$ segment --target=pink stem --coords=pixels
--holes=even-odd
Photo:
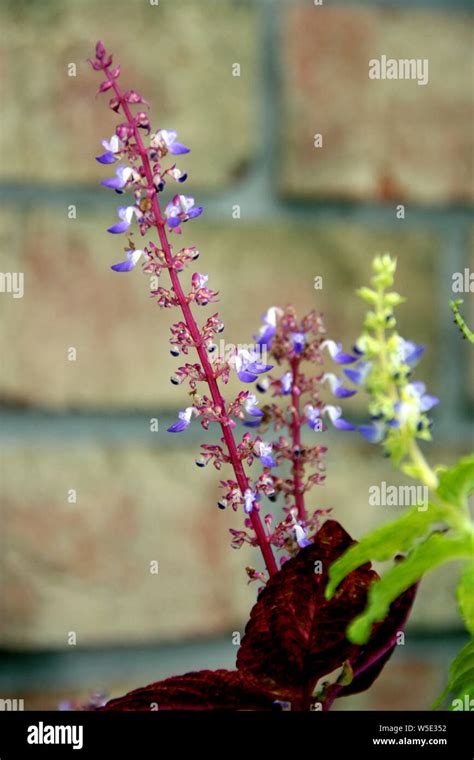
[[[292,401],[292,419],[290,428],[292,439],[292,447],[301,450],[301,441],[300,400],[300,393],[297,385],[300,361],[301,360],[296,357],[291,360],[292,380],[292,391],[291,395]],[[295,504],[299,520],[306,521],[306,512],[304,500],[303,473],[303,467],[300,456],[295,456],[293,452],[292,459],[292,475],[293,479]]]
[[[201,334],[182,288],[178,274],[173,267],[173,258],[165,227],[165,221],[162,216],[159,202],[157,197],[148,155],[143,143],[132,113],[120,90],[114,78],[110,73],[107,66],[104,70],[108,79],[112,82],[114,91],[119,100],[129,124],[133,128],[135,140],[142,162],[148,184],[148,189],[152,191],[151,200],[155,223],[168,268],[174,292],[179,301],[186,325],[192,337],[203,368],[214,404],[220,407],[223,416],[226,415],[225,401],[222,396],[205,348],[202,344]],[[258,511],[254,508],[249,516],[270,577],[277,572],[278,568]],[[242,494],[249,488],[249,482],[240,459],[232,432],[228,425],[220,422],[223,435],[239,487]]]

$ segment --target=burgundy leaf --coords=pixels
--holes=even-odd
[[[237,658],[237,667],[240,672],[249,674],[276,699],[291,701],[293,709],[308,709],[312,701],[312,694],[319,679],[340,667],[348,660],[354,660],[361,648],[349,642],[345,634],[349,622],[365,608],[369,586],[379,576],[367,565],[360,567],[346,577],[331,600],[326,600],[324,592],[327,584],[329,566],[354,543],[345,530],[334,520],[328,520],[317,533],[313,544],[301,550],[296,557],[286,562],[280,572],[272,576],[253,609]]]
[[[324,710],[329,709],[335,698],[356,693],[370,687],[395,649],[397,635],[403,628],[416,592],[416,587],[410,588],[393,603],[386,619],[374,627],[371,638],[363,647],[351,643],[346,637],[347,626],[353,618],[364,610],[370,584],[379,577],[369,564],[356,569],[346,577],[331,600],[324,599],[330,565],[355,542],[335,520],[328,520],[317,533],[312,544],[303,549],[269,580],[253,608],[237,658],[237,670],[201,671],[167,679],[133,691],[123,697],[109,701],[102,710],[275,710],[275,702],[290,702],[293,710],[307,710],[315,700],[320,701]],[[323,690],[319,680],[345,666],[343,674],[353,673],[352,683],[328,681]]]
[[[403,630],[412,606],[419,585],[415,584],[398,597],[392,604],[385,620],[375,626],[369,641],[361,650],[352,665],[354,676],[353,681],[339,692],[338,696],[346,696],[364,691],[370,687],[392,655],[397,645],[397,634]]]
[[[215,671],[205,670],[170,678],[133,691],[122,697],[109,701],[101,710],[126,711],[178,710],[274,710],[273,698],[257,688],[236,671],[220,670]]]

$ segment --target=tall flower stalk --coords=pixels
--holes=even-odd
[[[280,494],[284,496],[286,517],[270,534],[272,543],[279,549],[285,549],[294,554],[309,544],[328,511],[323,509],[308,509],[304,499],[313,487],[325,481],[324,455],[327,450],[319,436],[327,428],[324,419],[328,418],[335,427],[341,429],[354,429],[342,418],[340,407],[325,403],[323,397],[326,384],[337,399],[352,396],[357,392],[344,387],[342,379],[332,372],[318,372],[324,363],[323,351],[327,349],[334,361],[339,364],[352,364],[357,358],[342,352],[337,344],[326,338],[326,330],[322,315],[313,310],[299,321],[294,307],[288,306],[284,309],[272,306],[263,317],[263,324],[256,338],[260,347],[267,349],[270,360],[283,370],[277,374],[270,374],[257,382],[257,391],[271,394],[271,401],[264,406],[261,416],[254,422],[245,423],[259,428],[263,436],[271,425],[280,434],[277,439],[268,443],[273,454],[275,468],[289,463],[291,474],[285,478],[279,471],[271,471],[275,499]],[[310,368],[311,374],[304,373],[305,365]],[[265,519],[271,524],[271,515]]]
[[[219,376],[226,382],[232,366],[212,365],[208,355],[211,336],[222,329],[222,324],[216,315],[208,319],[204,328],[200,329],[194,317],[190,304],[206,305],[214,300],[216,294],[205,286],[206,278],[198,273],[192,276],[192,293],[185,293],[178,274],[198,256],[195,248],[184,248],[175,256],[169,241],[167,229],[180,235],[181,224],[199,215],[203,209],[195,207],[193,199],[182,195],[175,196],[163,213],[158,197],[169,177],[182,183],[187,177],[174,165],[164,170],[159,161],[167,155],[178,155],[188,152],[187,148],[176,141],[176,132],[161,130],[152,135],[149,146],[145,146],[141,131],[149,136],[151,129],[147,113],[141,110],[134,114],[131,106],[147,103],[135,90],[122,91],[118,84],[121,68],[112,66],[112,59],[100,41],[96,47],[96,58],[90,61],[93,68],[105,76],[98,93],[113,92],[109,105],[114,112],[123,114],[125,122],[118,125],[110,143],[104,141],[105,153],[98,157],[99,163],[110,164],[121,158],[127,159],[130,165],[117,169],[117,179],[103,182],[120,193],[133,188],[135,202],[133,206],[118,209],[120,222],[108,230],[114,234],[128,231],[133,217],[137,218],[141,236],[153,227],[157,230],[160,247],[152,243],[138,251],[130,238],[126,261],[114,267],[117,271],[131,271],[143,254],[146,261],[144,270],[159,277],[165,268],[171,280],[171,292],[160,286],[153,293],[162,307],[178,306],[182,312],[183,322],[174,326],[173,334],[175,350],[187,354],[190,347],[194,348],[199,358],[200,365],[185,365],[172,380],[177,384],[188,378],[192,392],[196,393],[196,383],[202,381],[208,384],[210,398],[196,396],[196,402],[187,416],[200,416],[205,427],[211,420],[219,423],[227,452],[226,461],[231,464],[239,491],[232,505],[243,504],[254,533],[253,543],[260,547],[269,576],[278,571],[275,559],[259,513],[258,503],[243,465],[246,453],[238,448],[232,430],[235,424],[230,412],[236,412],[245,402],[245,392],[228,408],[221,393],[218,382]],[[241,370],[247,359],[250,370],[263,371],[256,357],[243,356],[236,351],[233,366]]]

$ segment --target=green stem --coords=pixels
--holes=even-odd
[[[408,452],[412,463],[417,467],[420,474],[420,478],[424,484],[431,490],[436,490],[438,487],[438,478],[427,462],[415,439],[411,438],[408,445]]]

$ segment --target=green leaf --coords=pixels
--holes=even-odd
[[[398,519],[376,529],[364,537],[333,564],[329,571],[329,581],[326,593],[327,599],[331,598],[340,582],[353,570],[372,560],[383,561],[391,559],[396,555],[407,551],[412,548],[416,540],[426,535],[432,523],[443,519],[444,512],[443,508],[430,503],[426,511],[420,511],[415,507],[406,512]]]
[[[437,491],[438,495],[446,502],[462,507],[466,507],[468,498],[474,491],[474,453],[458,461],[453,467],[446,469],[438,470],[439,478],[439,485]]]
[[[466,695],[469,699],[474,696],[474,640],[472,637],[469,642],[462,648],[450,665],[448,683],[446,687],[433,704],[432,708],[436,709],[450,694],[454,695],[454,698],[463,700]],[[453,703],[450,708],[453,709]]]
[[[457,559],[472,558],[472,543],[469,536],[453,537],[440,533],[434,533],[423,542],[416,545],[407,558],[399,562],[384,574],[380,580],[373,583],[370,588],[366,610],[351,623],[348,630],[348,637],[353,643],[362,644],[368,640],[374,623],[383,620],[387,614],[391,603],[403,592],[419,580],[424,574],[449,561]]]
[[[465,566],[463,571],[456,591],[456,595],[462,616],[465,622],[467,628],[471,635],[474,636],[474,559]]]

